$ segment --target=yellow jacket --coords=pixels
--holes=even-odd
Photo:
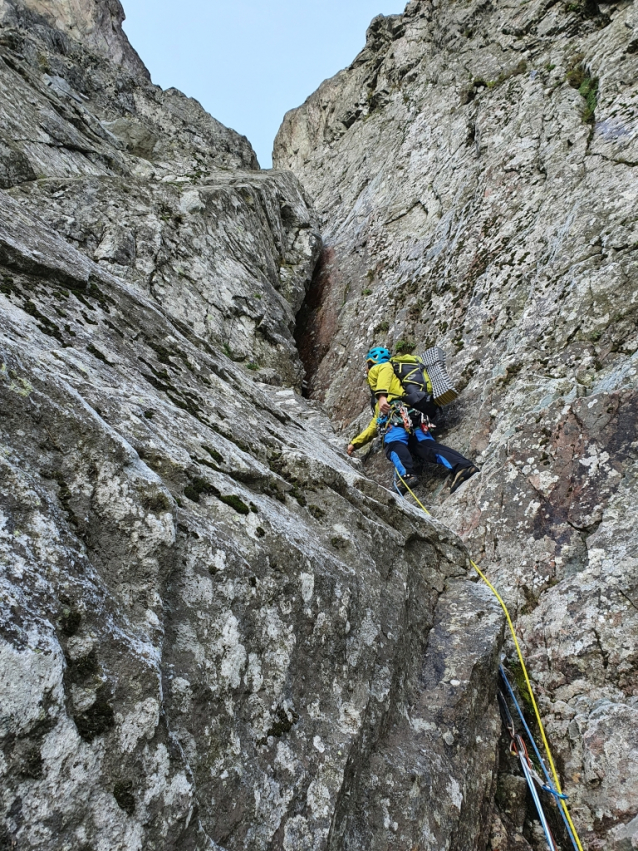
[[[395,399],[403,397],[404,389],[395,374],[391,363],[384,363],[373,366],[368,372],[367,379],[370,387],[376,397],[387,396],[387,401],[391,402]],[[374,439],[377,433],[377,420],[380,415],[378,401],[373,416],[368,426],[350,442],[355,448],[359,448]]]
[[[404,389],[401,383],[395,374],[394,369],[390,362],[375,365],[368,371],[367,380],[370,387],[377,399],[382,395],[387,396],[389,402],[397,398],[402,398],[404,394]]]

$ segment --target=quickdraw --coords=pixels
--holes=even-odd
[[[377,426],[379,431],[383,436],[391,426],[402,426],[411,434],[413,430],[413,425],[411,419],[411,410],[406,407],[402,402],[396,400],[390,403],[391,407],[391,411],[389,414],[382,416],[377,419]]]
[[[539,787],[553,796],[575,851],[579,851],[580,847],[578,838],[570,819],[567,818],[565,801],[569,800],[568,796],[557,790],[549,771],[537,745],[506,674],[504,667],[500,665],[499,672],[515,708],[527,736],[533,747],[536,757],[545,777],[545,783],[533,768],[528,757],[528,762],[530,766],[530,772]]]
[[[538,783],[539,787],[543,789],[543,782],[535,770],[528,754],[527,748],[523,739],[516,731],[514,721],[510,712],[503,692],[499,688],[498,699],[503,723],[510,735],[511,740],[510,747],[510,753],[518,758],[525,778],[536,808],[550,851],[558,851],[557,847],[542,806],[535,783]]]
[[[421,419],[420,427],[422,431],[426,434],[436,427],[430,420],[426,414],[420,413]]]

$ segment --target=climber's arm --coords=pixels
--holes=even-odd
[[[348,454],[351,455],[355,449],[365,445],[374,439],[377,433],[377,416],[375,412],[375,416],[371,420],[368,426],[358,435],[352,440],[348,447]]]
[[[369,373],[368,378],[369,383],[376,397],[379,407],[380,413],[385,415],[390,412],[390,407],[387,401],[387,396],[390,391],[391,386],[395,376],[392,364],[388,363],[383,363],[372,368]]]

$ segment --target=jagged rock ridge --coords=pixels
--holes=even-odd
[[[303,106],[287,115],[275,145],[275,164],[295,171],[321,214],[326,249],[303,311],[302,355],[311,372],[311,391],[352,434],[369,415],[361,373],[362,356],[373,342],[415,351],[437,342],[445,348],[462,397],[442,423],[441,439],[478,460],[484,472],[451,498],[436,470],[425,475],[423,495],[438,517],[460,533],[487,568],[515,613],[579,829],[588,849],[630,848],[638,842],[638,582],[635,523],[637,454],[636,405],[637,302],[638,8],[635,2],[452,2],[412,0],[403,14],[373,20],[365,48],[350,67],[324,83]],[[368,473],[388,482],[386,459],[374,452],[366,462]],[[502,823],[495,821],[491,847],[503,849]]]
[[[298,181],[288,172],[260,172],[250,145],[177,91],[154,88],[122,35],[119,2],[1,2],[0,40],[0,443],[1,491],[0,700],[1,846],[9,848],[84,851],[91,849],[313,849],[479,847],[487,840],[494,792],[499,726],[494,677],[502,638],[502,615],[486,590],[468,581],[466,552],[457,536],[395,498],[348,461],[322,409],[296,395],[303,374],[293,341],[294,324],[320,249],[317,220]]]
[[[150,79],[150,75],[137,54],[130,44],[122,28],[122,24],[125,18],[124,11],[119,0],[108,0],[99,4],[91,0],[57,0],[53,3],[48,0],[3,0],[0,4],[0,20],[4,25],[33,27],[43,23],[81,43],[92,51],[110,60],[135,75]]]

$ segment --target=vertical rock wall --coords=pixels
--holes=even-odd
[[[249,142],[221,125],[179,92],[154,88],[103,34],[120,33],[121,7],[113,2],[9,4],[4,0],[0,41],[0,847],[28,851],[113,851],[231,849],[424,848],[481,847],[490,826],[500,723],[494,694],[503,618],[487,591],[468,580],[466,551],[457,535],[407,506],[348,461],[322,409],[295,394],[303,376],[292,335],[320,248],[317,219],[298,181],[287,171],[260,172]]]
[[[322,265],[302,314],[306,325],[305,360],[312,370],[310,390],[351,434],[369,416],[362,376],[362,357],[373,342],[412,352],[436,343],[445,347],[462,399],[446,413],[439,438],[480,462],[484,472],[451,498],[438,471],[425,473],[422,494],[438,516],[463,536],[512,605],[578,824],[588,849],[628,848],[638,810],[638,582],[634,512],[636,501],[637,208],[638,118],[638,9],[635,2],[451,2],[412,0],[402,15],[374,19],[364,49],[350,67],[324,83],[303,106],[287,115],[275,145],[275,164],[292,169],[313,198],[321,216],[325,243]],[[387,482],[387,466],[377,453],[367,460],[368,470]],[[496,827],[492,847],[503,847]]]

